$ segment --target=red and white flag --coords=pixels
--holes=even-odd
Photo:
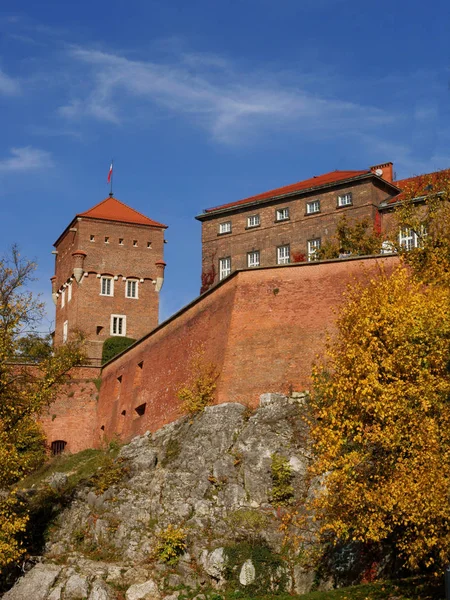
[[[113,170],[113,163],[111,163],[110,166],[108,175],[107,179],[107,183],[110,183],[111,181],[112,174]]]

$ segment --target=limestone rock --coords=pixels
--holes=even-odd
[[[209,575],[215,579],[219,580],[223,578],[224,570],[226,561],[225,557],[224,548],[220,547],[221,548],[217,548],[210,553],[206,551],[203,552],[200,558],[200,562],[205,570]]]
[[[48,484],[51,488],[55,490],[59,490],[63,489],[66,485],[68,480],[68,478],[67,474],[59,472],[56,472],[51,475],[47,480]]]
[[[149,580],[144,583],[132,585],[126,592],[126,600],[160,600],[161,596],[159,592],[155,582],[153,580]]]
[[[108,586],[100,579],[96,579],[93,584],[89,595],[88,600],[114,600],[115,596]]]
[[[246,586],[251,584],[255,581],[256,575],[255,568],[251,559],[247,559],[242,566],[239,576],[239,580],[242,585]]]
[[[19,580],[13,588],[3,596],[3,600],[45,600],[51,588],[61,571],[61,567],[56,565],[40,563],[38,564]]]
[[[76,573],[70,576],[66,583],[64,590],[64,600],[83,600],[88,597],[89,591],[89,584],[86,578]]]

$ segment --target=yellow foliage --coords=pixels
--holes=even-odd
[[[211,405],[214,401],[214,396],[218,374],[215,365],[205,361],[203,346],[195,351],[190,367],[190,376],[188,381],[177,390],[177,396],[181,404],[182,411],[194,415],[203,410],[206,406]]]
[[[310,424],[315,453],[310,475],[322,478],[312,505],[325,539],[391,543],[411,569],[436,562],[445,565],[450,557],[450,374],[448,369],[450,354],[450,288],[446,285],[421,283],[405,265],[401,264],[390,277],[383,271],[365,286],[358,284],[349,291],[339,319],[337,337],[328,344],[325,359],[313,369],[314,389],[311,400]]]
[[[169,523],[166,529],[159,532],[157,545],[155,555],[158,559],[169,564],[173,564],[177,562],[179,558],[187,550],[186,535],[186,531],[182,528],[178,528]]]

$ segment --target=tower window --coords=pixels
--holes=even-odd
[[[290,246],[288,245],[285,245],[277,247],[277,264],[288,264],[290,261]]]
[[[111,335],[116,336],[126,336],[126,315],[111,315],[111,324],[110,331]]]
[[[96,329],[96,334],[99,335],[103,329],[103,326],[97,326]]]
[[[114,284],[113,278],[111,277],[101,277],[101,288],[100,295],[107,296],[113,296]]]
[[[119,245],[123,245],[124,240],[122,239],[124,238],[119,238]]]
[[[219,280],[222,280],[227,277],[231,274],[231,257],[225,257],[227,258],[223,258],[219,259]]]
[[[90,242],[95,242],[95,235],[92,235],[91,233],[90,238]]]
[[[134,280],[127,280],[126,285],[126,297],[129,298],[133,298],[137,299],[138,297],[138,281]]]
[[[104,239],[105,243],[109,243],[109,237],[107,236],[106,235]]]
[[[137,247],[138,246],[138,242],[137,240],[133,240],[133,247]]]
[[[147,244],[147,248],[151,249],[152,248],[151,241],[148,241]]]

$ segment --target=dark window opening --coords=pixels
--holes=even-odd
[[[54,456],[61,454],[64,450],[67,444],[67,442],[62,440],[56,440],[51,443],[51,454]]]
[[[141,369],[143,369],[143,367],[144,361],[142,361],[138,363],[138,367]]]
[[[140,416],[143,416],[145,413],[146,407],[146,403],[144,403],[139,406],[135,408],[136,413]]]
[[[126,410],[123,410],[121,413],[122,416],[125,416],[126,414]]]
[[[103,424],[100,429],[103,431],[105,430],[105,426]]]
[[[120,383],[122,382],[122,378],[123,376],[121,375],[117,377],[117,381]]]
[[[103,329],[103,326],[97,326],[96,329],[96,334],[99,335]]]

